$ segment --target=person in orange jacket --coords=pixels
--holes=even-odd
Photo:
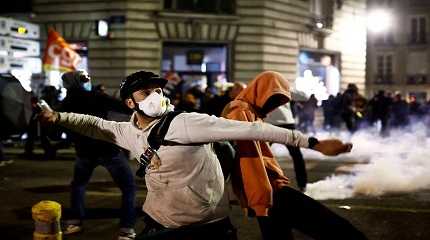
[[[251,216],[256,215],[264,240],[273,239],[292,239],[291,229],[294,228],[316,239],[367,239],[364,235],[345,219],[339,216],[315,200],[288,186],[289,180],[284,174],[280,166],[273,155],[267,142],[255,141],[236,141],[236,148],[240,159],[236,164],[232,178],[233,189],[246,213]],[[278,72],[266,71],[257,76],[237,97],[224,108],[222,116],[229,119],[252,122],[261,121],[269,113],[278,107],[288,102],[291,98],[288,81]],[[350,151],[352,145],[343,143],[336,139],[321,140],[311,137],[309,141],[309,147],[326,155],[336,155]]]

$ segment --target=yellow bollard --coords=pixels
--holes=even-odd
[[[33,240],[62,240],[62,234],[60,226],[61,210],[61,206],[59,203],[52,201],[41,201],[32,207],[32,217],[35,222],[35,230],[33,234]]]

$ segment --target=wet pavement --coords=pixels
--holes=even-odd
[[[15,162],[0,168],[0,240],[27,240],[32,238],[33,224],[31,217],[31,206],[42,200],[52,200],[61,203],[66,214],[69,206],[69,185],[73,171],[74,152],[70,149],[60,150],[55,160],[43,160],[42,152],[38,150],[35,157],[24,159],[20,154],[21,150],[17,147],[6,149],[6,155]],[[430,190],[412,193],[402,194],[395,194],[379,197],[358,196],[350,199],[321,201],[326,205],[350,221],[367,235],[369,239],[400,240],[420,239],[425,240],[430,239]],[[86,205],[88,209],[88,218],[84,224],[84,231],[74,236],[68,236],[63,238],[73,240],[90,239],[94,240],[101,239],[114,239],[117,228],[121,193],[112,181],[107,171],[100,167],[95,172],[87,189]],[[261,238],[255,219],[243,217],[241,209],[237,206],[233,206],[232,213],[232,220],[238,231],[239,239],[257,240]],[[316,161],[308,160],[308,169],[309,181],[314,182],[332,174],[337,167],[346,164],[332,161]],[[146,191],[144,183],[141,179],[137,179],[138,189],[137,205],[140,206],[144,199]],[[290,161],[283,161],[280,163],[295,185],[293,169]],[[296,231],[296,239],[310,239]],[[143,223],[139,220],[136,227],[139,232],[143,227]],[[134,169],[136,163],[130,162]]]

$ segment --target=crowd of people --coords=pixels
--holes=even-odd
[[[357,130],[372,127],[379,123],[381,136],[388,136],[390,129],[405,129],[411,124],[421,122],[428,123],[430,114],[430,101],[426,102],[418,102],[415,96],[411,94],[407,99],[399,92],[392,93],[382,90],[378,91],[372,98],[367,99],[358,92],[358,88],[353,84],[349,84],[347,89],[343,93],[336,96],[331,96],[326,100],[322,102],[322,108],[324,119],[323,127],[327,130],[333,130],[340,129],[343,123],[352,134]]]
[[[145,227],[139,239],[157,239],[182,236],[211,239],[236,239],[229,218],[228,196],[223,187],[231,182],[236,195],[247,216],[257,216],[263,239],[276,239],[280,234],[287,239],[292,239],[291,229],[298,229],[317,239],[366,239],[364,235],[347,221],[321,204],[288,186],[288,180],[270,150],[268,142],[282,143],[297,148],[306,147],[330,156],[350,151],[352,145],[343,143],[336,139],[318,139],[304,135],[299,131],[260,122],[270,113],[294,99],[288,82],[277,72],[264,72],[257,76],[247,88],[244,83],[237,83],[219,94],[212,90],[202,91],[196,86],[181,92],[179,84],[171,88],[166,79],[150,72],[140,71],[128,76],[123,82],[120,89],[121,101],[115,102],[113,98],[102,96],[90,88],[90,77],[81,71],[63,75],[63,82],[69,83],[67,96],[60,105],[52,110],[44,109],[38,117],[43,124],[70,130],[77,154],[72,182],[71,205],[74,215],[66,217],[65,233],[70,234],[81,231],[83,227],[85,186],[89,181],[93,169],[98,165],[106,167],[122,191],[122,210],[118,240],[127,240],[136,238],[134,230],[135,213],[131,211],[135,194],[134,180],[128,167],[123,167],[126,157],[121,153],[124,149],[144,167],[143,174],[148,190],[143,209]],[[227,178],[210,143],[227,140],[234,142],[237,157]],[[155,150],[151,148],[152,129],[164,123],[173,109],[178,112],[164,133],[165,139],[157,139],[159,145]],[[118,111],[134,111],[129,122],[108,120],[107,110],[101,106],[109,106]],[[115,149],[112,144],[118,145],[118,149],[111,153],[102,154],[103,149]],[[163,94],[162,87],[170,91],[170,100]],[[295,216],[293,221],[284,222],[286,215]],[[91,151],[87,151],[84,143],[94,146]],[[125,110],[118,103],[128,106]]]
[[[294,99],[287,104],[294,120],[294,127],[306,133],[316,133],[316,119],[317,111],[321,111],[323,118],[322,128],[327,131],[338,131],[345,127],[349,132],[353,133],[359,129],[370,127],[380,124],[380,131],[382,136],[387,136],[390,129],[406,128],[412,123],[421,122],[430,123],[430,102],[420,102],[412,95],[406,98],[399,92],[392,93],[381,90],[368,100],[360,93],[356,85],[350,83],[345,91],[335,96],[331,95],[319,105],[314,94],[307,98]],[[179,110],[190,112],[206,113],[210,115],[221,116],[223,108],[239,94],[247,85],[242,82],[236,82],[225,87],[209,87],[203,90],[198,85],[184,90],[179,76],[175,74],[171,74],[175,78],[166,85],[165,92],[171,103]],[[39,140],[41,146],[44,151],[44,159],[55,159],[57,150],[70,147],[72,142],[62,130],[54,127],[48,128],[39,125],[36,117],[32,117],[26,133],[24,157],[29,158],[34,158],[33,150],[35,141]],[[46,86],[41,92],[40,96],[33,98],[34,116],[37,111],[37,99],[43,99],[54,109],[60,109],[63,100],[61,91],[52,86]],[[92,91],[102,94],[107,95],[104,85],[100,84],[93,87]]]
[[[297,128],[304,132],[316,133],[316,115],[319,110],[322,112],[323,120],[322,126],[325,131],[338,131],[345,127],[350,133],[380,124],[380,131],[382,136],[387,136],[390,129],[402,129],[407,127],[413,123],[422,122],[426,123],[430,122],[430,101],[424,102],[419,102],[415,96],[411,95],[407,97],[398,92],[393,93],[382,90],[378,91],[372,98],[368,99],[359,93],[358,87],[354,84],[349,84],[346,90],[334,96],[330,95],[328,99],[324,100],[319,104],[314,94],[307,98],[293,99],[289,104],[293,117],[296,121]],[[237,81],[233,86],[228,88],[224,91],[220,89],[203,91],[198,87],[194,87],[181,94],[177,92],[174,96],[170,96],[174,105],[179,109],[187,111],[206,113],[212,115],[220,116],[223,107],[237,96],[238,92],[246,87],[246,84]]]
[[[130,156],[135,157],[141,165],[145,158],[149,159],[143,173],[150,192],[143,207],[146,227],[143,234],[150,235],[154,232],[166,231],[191,224],[213,220],[224,229],[232,229],[225,206],[222,179],[218,179],[220,173],[213,170],[217,164],[211,160],[207,163],[199,162],[205,158],[213,158],[209,153],[202,153],[205,143],[226,140],[233,142],[238,155],[232,174],[232,184],[239,201],[248,216],[256,216],[264,239],[273,239],[280,234],[292,240],[291,229],[298,229],[317,239],[327,237],[335,238],[346,235],[351,239],[366,239],[363,235],[345,220],[302,193],[306,190],[307,178],[305,162],[299,148],[307,147],[328,155],[334,155],[348,151],[348,146],[337,140],[320,140],[302,135],[301,132],[316,134],[315,121],[316,112],[321,108],[324,117],[323,128],[329,131],[338,130],[345,126],[351,133],[380,122],[382,135],[388,135],[390,128],[403,128],[414,121],[427,121],[430,110],[430,103],[420,105],[413,96],[407,102],[400,93],[392,94],[380,91],[369,101],[360,94],[356,85],[350,83],[344,92],[324,100],[320,106],[314,94],[309,97],[291,88],[286,80],[277,72],[263,72],[247,85],[241,82],[234,82],[226,87],[210,86],[204,90],[198,85],[185,89],[178,75],[162,77],[152,73],[141,71],[128,76],[115,96],[109,96],[102,85],[92,86],[90,77],[83,70],[63,74],[62,79],[67,92],[65,97],[54,87],[49,86],[44,89],[41,96],[52,108],[54,112],[43,112],[42,122],[51,124],[39,124],[40,110],[37,106],[38,97],[33,99],[34,115],[28,129],[24,155],[33,158],[34,144],[38,136],[46,158],[55,158],[56,151],[61,148],[75,146],[76,158],[70,196],[71,210],[64,223],[64,235],[82,231],[85,214],[84,198],[86,186],[90,179],[94,168],[100,165],[106,168],[122,192],[122,200],[118,239],[123,240],[135,239],[136,235],[134,228],[136,217],[134,202],[136,189],[134,177],[127,162]],[[174,163],[182,153],[178,148],[165,149],[148,153],[140,144],[142,138],[149,138],[150,129],[172,109],[178,112],[183,126],[171,119],[172,125],[178,129],[165,136],[175,140],[175,145],[182,145],[189,159],[194,158],[193,166],[181,166]],[[289,180],[283,173],[270,150],[271,142],[285,143],[294,162],[298,191],[286,186]],[[192,192],[179,192],[166,189],[152,178],[162,179],[163,174],[172,174],[169,169],[162,169],[161,161],[170,162],[182,171],[189,187],[193,186]],[[268,122],[277,128],[259,128],[254,125],[242,125],[227,119],[249,122]],[[204,206],[197,202],[189,202],[194,191],[208,201]],[[115,113],[128,117],[132,114],[131,122],[115,121]],[[205,168],[206,175],[201,175],[189,170],[198,165]],[[330,222],[344,230],[333,233],[330,226],[325,226],[323,222]],[[172,200],[188,202],[194,209],[187,208],[184,204],[174,204]],[[160,199],[173,203],[170,207],[158,205]],[[294,215],[295,221],[283,222],[285,215]],[[165,175],[175,182],[184,182],[171,175]],[[214,192],[210,196],[205,196],[207,188]],[[65,132],[68,137],[64,140],[60,135]],[[288,135],[282,137],[277,131]],[[197,154],[189,156],[191,150]],[[4,157],[0,151],[0,160]],[[203,136],[200,129],[205,129]]]

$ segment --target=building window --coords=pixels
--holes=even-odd
[[[423,44],[427,42],[427,28],[426,17],[422,16],[411,17],[410,25],[411,29],[410,30],[410,42],[414,44]]]
[[[393,79],[392,80],[393,72],[393,57],[390,53],[389,55],[378,55],[377,58],[377,63],[376,76],[375,83],[384,84],[388,84],[392,83]]]
[[[236,2],[235,0],[164,0],[164,9],[172,11],[185,12],[207,13],[216,14],[235,14],[235,10]]]
[[[173,84],[168,84],[166,93],[172,97],[173,92],[179,92],[184,93],[188,90],[196,86],[200,89],[204,90],[208,88],[210,89],[214,89],[218,86],[226,86],[229,79],[229,70],[230,68],[228,52],[228,45],[224,44],[187,43],[173,42],[164,42],[163,44],[162,63],[161,68],[163,76],[170,80],[174,80]]]
[[[428,60],[427,53],[425,52],[412,52],[408,54],[407,61],[407,79],[406,79],[408,84],[426,84],[427,82],[428,66]]]

